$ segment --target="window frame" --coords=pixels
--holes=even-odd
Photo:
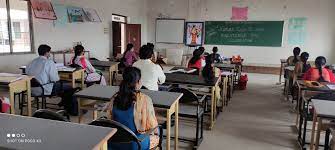
[[[31,2],[28,0],[22,0],[26,2],[27,2],[28,19],[29,23],[29,27],[30,47],[30,51],[28,52],[13,52],[13,35],[12,30],[13,30],[12,26],[12,22],[10,12],[10,0],[5,0],[7,13],[7,20],[8,34],[9,40],[10,50],[9,54],[8,52],[4,53],[0,53],[0,56],[9,55],[16,55],[29,54],[33,54],[37,51],[35,51],[34,40],[33,20],[32,15]]]

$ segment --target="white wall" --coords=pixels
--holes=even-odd
[[[246,63],[251,65],[272,66],[278,66],[279,62],[279,59],[288,57],[292,52],[293,46],[289,46],[287,43],[287,30],[288,26],[287,22],[290,17],[307,17],[307,40],[305,45],[300,47],[304,50],[310,53],[311,59],[313,59],[320,55],[326,56],[331,63],[335,63],[335,51],[333,50],[335,47],[335,25],[334,21],[335,15],[335,11],[333,8],[335,5],[335,0],[241,0],[241,3],[237,3],[236,0],[148,0],[152,9],[148,9],[148,41],[155,42],[155,18],[161,13],[172,18],[184,18],[190,21],[226,21],[230,20],[232,6],[249,6],[249,20],[257,21],[274,20],[284,20],[286,21],[284,29],[284,43],[282,47],[275,48],[271,47],[232,46],[219,46],[220,52],[225,56],[230,56],[239,54],[245,58]],[[188,49],[182,45],[158,44],[156,45],[160,48],[173,47],[181,47]],[[214,45],[205,45],[206,48],[209,52]]]
[[[91,56],[101,59],[105,59],[109,57],[110,46],[109,45],[109,34],[104,34],[104,28],[108,28],[113,13],[124,15],[129,17],[129,23],[142,25],[142,42],[146,43],[147,22],[146,9],[146,0],[101,0],[97,1],[93,0],[61,0],[67,4],[87,8],[95,8],[103,21],[102,23],[70,23],[65,26],[60,26],[54,27],[53,22],[48,20],[44,20],[33,18],[34,30],[35,49],[37,49],[40,44],[47,44],[51,46],[53,51],[67,49],[72,47],[74,42],[81,41],[87,50],[91,50]],[[0,56],[0,72],[4,71],[9,72],[19,72],[18,67],[27,64],[38,55],[36,54],[26,54],[24,55],[12,55]]]

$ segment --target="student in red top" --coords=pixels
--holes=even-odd
[[[188,63],[188,68],[193,68],[197,69],[197,73],[198,71],[198,74],[201,69],[203,65],[204,57],[201,55],[205,52],[204,51],[203,49],[196,49],[195,51],[194,49],[193,56]]]
[[[313,81],[324,82],[328,82],[335,83],[335,77],[332,71],[328,69],[325,68],[326,62],[326,58],[322,56],[320,56],[316,58],[315,63],[316,68],[310,68],[304,75],[303,79],[306,80]]]

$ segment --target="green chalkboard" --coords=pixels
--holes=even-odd
[[[282,43],[283,29],[284,21],[206,21],[205,24],[205,44],[216,45],[230,45],[253,46],[258,46],[277,47],[281,47]]]

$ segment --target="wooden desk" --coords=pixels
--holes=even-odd
[[[119,62],[103,61],[94,60],[90,60],[90,61],[93,66],[107,68],[109,69],[109,85],[113,85],[113,81],[117,78],[115,77],[117,74],[118,70],[118,66]]]
[[[179,104],[179,100],[182,96],[184,94],[178,93],[159,91],[157,91],[141,90],[144,94],[148,95],[152,99],[154,107],[162,108],[167,110],[167,131],[166,136],[167,140],[166,149],[169,150],[171,145],[170,141],[171,125],[171,118],[172,114],[175,114],[175,149],[178,149],[178,120]],[[80,112],[79,117],[79,122],[81,122],[82,116],[80,109],[80,99],[85,99],[98,100],[102,101],[109,102],[114,95],[118,92],[118,86],[108,86],[94,85],[92,86],[87,88],[75,94],[74,96],[76,96],[78,100],[79,112]]]
[[[104,127],[94,126],[65,122],[56,121],[44,119],[30,117],[26,117],[6,114],[0,114],[1,125],[0,136],[1,134],[0,143],[0,149],[4,148],[7,149],[14,149],[35,150],[39,149],[58,150],[97,150],[102,149],[107,150],[107,144],[108,140],[116,133],[117,129]],[[7,137],[7,134],[15,134],[15,137]],[[24,141],[25,140],[34,141],[34,143],[29,143]],[[23,135],[26,137],[17,137],[17,134]],[[19,141],[23,140],[22,142]]]
[[[25,76],[21,79],[13,82],[7,81],[2,80],[3,82],[0,83],[0,87],[3,87],[8,89],[9,90],[10,100],[11,107],[10,108],[11,114],[15,114],[15,103],[14,98],[15,93],[27,92],[27,102],[28,116],[30,116],[32,115],[31,102],[31,87],[30,82],[32,78],[27,76]],[[0,78],[1,79],[1,76]]]
[[[279,84],[283,83],[281,81],[282,77],[283,69],[287,62],[287,60],[285,59],[280,59],[281,64],[279,78]]]
[[[77,69],[73,71],[70,71],[58,70],[58,73],[61,81],[64,81],[71,82],[72,89],[73,88],[77,87],[76,86],[76,80],[80,80],[81,82],[81,86],[82,90],[84,87],[84,83],[85,79],[84,78],[85,70],[83,69]],[[20,69],[22,70],[22,74],[26,74],[26,66],[21,66]]]
[[[312,99],[312,103],[314,107],[313,125],[312,129],[311,142],[310,146],[310,150],[317,150],[319,149],[319,145],[320,135],[322,123],[323,120],[331,120],[335,119],[335,101],[330,101],[322,100]],[[316,131],[316,137],[314,140],[315,133]],[[317,127],[316,125],[317,123]]]
[[[325,85],[321,87],[308,87],[305,85],[305,81],[301,80],[297,80],[295,84],[298,86],[298,97],[296,109],[296,114],[297,112],[296,119],[296,124],[298,131],[298,141],[301,146],[304,147],[306,143],[305,143],[307,124],[307,120],[306,118],[308,114],[307,113],[308,110],[307,110],[305,106],[308,106],[310,101],[310,98],[314,95],[322,93],[327,93],[334,92],[334,90],[329,89],[326,85],[326,83],[320,83]],[[312,92],[313,94],[309,94],[309,96],[307,96],[307,93],[311,93]],[[301,126],[305,125],[304,126],[304,127]]]
[[[170,73],[166,73],[166,83],[171,84],[179,84],[195,86],[202,87],[207,87],[211,89],[211,91],[209,95],[211,96],[211,107],[210,122],[209,129],[212,129],[215,123],[217,111],[216,112],[217,106],[216,97],[215,92],[216,94],[215,88],[218,86],[221,79],[222,78],[215,78],[214,77],[213,82],[206,82],[202,77],[198,75],[182,74]],[[206,94],[207,96],[207,93],[203,93],[201,94]]]

